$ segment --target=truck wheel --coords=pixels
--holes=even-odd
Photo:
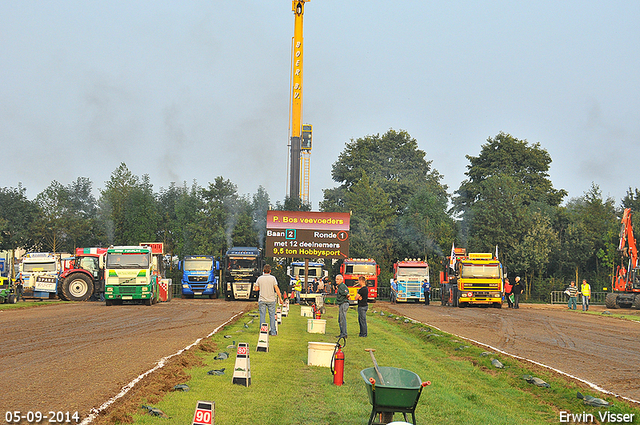
[[[150,298],[145,300],[144,299],[144,304],[147,306],[151,306],[153,304],[153,300]]]
[[[93,281],[86,275],[78,273],[75,273],[65,278],[60,289],[63,299],[70,301],[85,301],[89,299],[93,293],[94,289]]]
[[[640,296],[637,294],[636,293],[634,300],[633,305],[632,303],[632,308],[636,309],[640,309]]]
[[[605,304],[608,309],[616,309],[620,307],[617,304],[617,294],[613,293],[608,293],[605,299]]]
[[[112,306],[113,304],[113,300],[108,299],[106,300],[105,301],[105,305],[108,306]]]
[[[17,298],[15,294],[10,294],[7,299],[7,303],[11,304],[15,304],[17,302]]]

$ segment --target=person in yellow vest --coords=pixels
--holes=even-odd
[[[587,283],[586,279],[583,279],[581,287],[582,301],[582,310],[584,311],[588,311],[590,298],[591,294],[591,289],[589,284]]]
[[[302,283],[299,277],[300,276],[296,276],[296,280],[294,286],[294,292],[296,297],[296,301],[299,305],[301,301],[300,299],[300,295],[302,291]]]

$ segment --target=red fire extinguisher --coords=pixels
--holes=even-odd
[[[344,362],[345,356],[341,349],[346,345],[346,340],[344,337],[337,340],[334,351],[331,364],[331,370],[333,374],[333,383],[338,386],[341,386],[344,382]],[[340,344],[341,339],[344,345]]]

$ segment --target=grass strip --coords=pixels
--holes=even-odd
[[[289,317],[285,317],[278,336],[269,338],[269,353],[255,352],[258,339],[259,325],[255,310],[227,327],[206,341],[209,350],[196,352],[200,358],[198,365],[185,369],[189,392],[175,391],[167,393],[153,405],[162,410],[169,418],[152,417],[142,409],[127,417],[116,415],[119,419],[105,422],[145,424],[191,424],[197,400],[215,401],[215,423],[219,425],[230,424],[366,424],[372,410],[360,371],[373,365],[365,348],[374,348],[378,365],[408,369],[418,374],[423,381],[430,380],[433,384],[425,388],[416,409],[417,424],[544,424],[560,422],[560,411],[578,414],[589,413],[598,421],[598,412],[634,414],[636,419],[640,417],[640,409],[623,401],[600,395],[584,385],[511,358],[494,353],[486,354],[486,350],[402,317],[380,312],[373,304],[368,314],[369,338],[358,338],[357,312],[352,308],[348,313],[349,337],[343,350],[345,354],[345,384],[340,387],[333,385],[333,378],[328,368],[307,366],[307,346],[309,341],[334,343],[338,333],[337,308],[329,305],[323,319],[327,320],[327,334],[307,334],[307,317],[300,317],[300,306],[292,306]],[[236,341],[249,343],[252,384],[248,387],[231,384],[235,360],[235,349],[226,347]],[[575,396],[577,391],[607,400],[615,404],[607,409],[587,406]],[[550,388],[537,387],[523,380],[522,375],[533,375],[551,384]],[[226,368],[223,376],[207,375],[208,370]],[[496,358],[506,367],[497,370],[490,362]],[[231,355],[225,360],[213,359],[220,352],[227,352]],[[140,405],[150,403],[141,394]],[[402,414],[395,414],[394,420],[402,420]]]
[[[41,300],[33,301],[22,301],[22,300],[14,304],[10,304],[6,303],[4,304],[0,304],[0,310],[10,310],[26,308],[33,307],[39,307],[51,305],[60,304],[60,301],[55,300],[51,301],[39,301]]]

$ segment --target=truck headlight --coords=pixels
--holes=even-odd
[[[212,289],[213,288],[213,284],[208,284],[207,287],[207,289]]]
[[[189,287],[189,285],[187,284],[183,284],[182,287],[186,289],[190,288]]]

